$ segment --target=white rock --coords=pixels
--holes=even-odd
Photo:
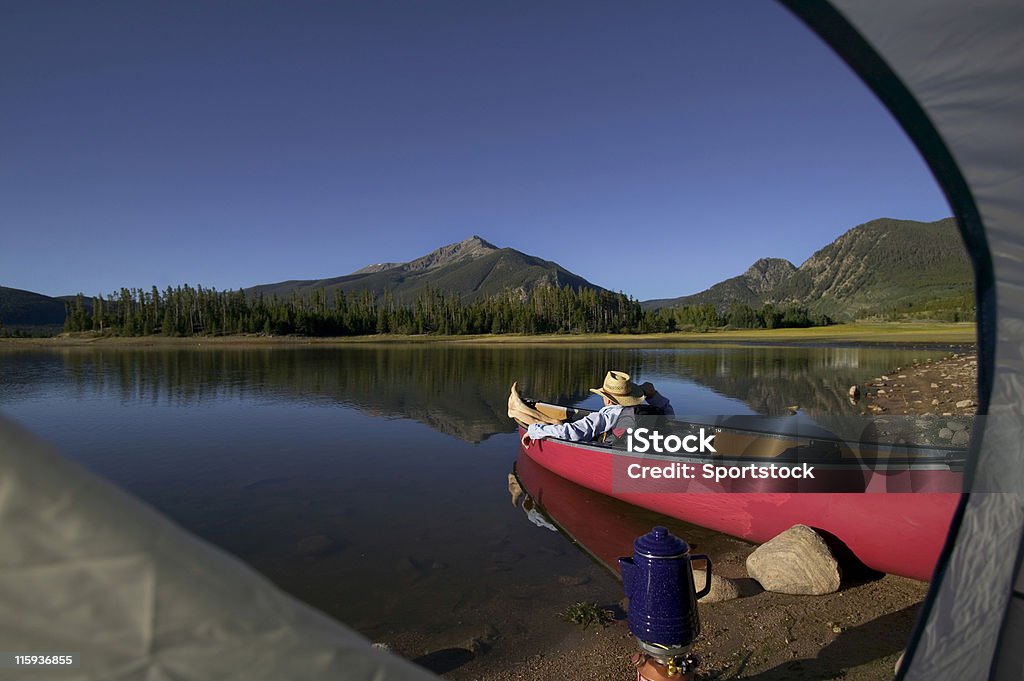
[[[812,529],[804,525],[795,525],[754,550],[746,560],[748,574],[766,590],[781,593],[819,595],[833,593],[839,589],[841,576],[839,565],[822,538]]]
[[[963,400],[956,402],[956,408],[967,408],[975,406],[974,400],[968,399],[967,400]]]

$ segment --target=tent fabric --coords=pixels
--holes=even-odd
[[[980,401],[989,413],[982,432],[974,434],[966,495],[951,536],[956,537],[937,573],[916,644],[910,647],[901,672],[907,680],[1014,678],[1022,677],[1020,642],[1024,637],[1019,556],[1024,525],[1024,229],[1024,137],[1020,129],[1024,116],[1024,53],[1021,29],[1024,25],[1024,5],[1016,0],[911,0],[895,3],[878,0],[838,0],[831,2],[907,88],[941,138],[971,196],[963,197],[947,180],[951,172],[927,148],[922,150],[950,199],[971,250],[979,278],[979,323],[981,356]],[[971,236],[975,227],[981,227],[988,252]],[[984,276],[990,263],[995,287],[988,291]],[[869,82],[878,74],[860,73]]]
[[[286,594],[236,558],[196,538],[137,499],[65,459],[25,431],[0,418],[0,651],[7,653],[78,653],[78,667],[35,667],[25,677],[66,681],[119,680],[172,681],[318,679],[365,681],[424,681],[438,677],[393,655],[375,649],[360,635]],[[12,674],[11,669],[0,669],[0,679]]]

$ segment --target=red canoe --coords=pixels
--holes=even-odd
[[[800,462],[813,462],[814,480],[786,478],[705,480],[694,474],[693,479],[635,479],[626,472],[636,473],[646,466],[668,470],[670,465],[689,463],[699,472],[705,462],[726,469],[777,462],[781,466],[795,461],[784,439],[718,428],[718,453],[713,459],[703,455],[640,455],[594,443],[574,443],[550,439],[533,442],[524,452],[537,464],[583,487],[668,516],[754,542],[763,542],[796,524],[804,524],[834,536],[869,568],[923,580],[929,580],[946,537],[962,484],[962,476],[947,450],[915,462],[883,460],[865,466],[865,454],[820,457],[820,449],[800,457]],[[758,439],[774,439],[774,443],[750,445]],[[730,458],[728,451],[743,447],[742,453]],[[558,408],[538,403],[537,408]]]

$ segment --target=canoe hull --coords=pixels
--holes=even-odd
[[[855,493],[773,491],[770,483],[760,483],[757,492],[722,492],[684,493],[625,491],[613,482],[614,470],[624,465],[624,454],[602,447],[589,447],[552,440],[534,441],[524,452],[539,465],[586,488],[668,516],[754,542],[765,542],[795,524],[805,524],[832,535],[840,541],[863,563],[873,569],[923,580],[929,580],[942,548],[959,496],[960,473],[933,471],[928,474],[925,488],[943,491]],[[777,484],[777,489],[788,490],[793,486],[789,482]]]

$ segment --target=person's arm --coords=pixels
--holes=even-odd
[[[647,404],[654,408],[659,409],[666,415],[674,415],[674,410],[670,403],[670,400],[657,392],[652,383],[646,381],[641,387],[643,390]]]
[[[616,414],[613,410],[601,410],[569,423],[554,425],[533,424],[528,427],[526,435],[530,440],[540,440],[548,437],[571,441],[592,441],[599,435],[610,429]]]

